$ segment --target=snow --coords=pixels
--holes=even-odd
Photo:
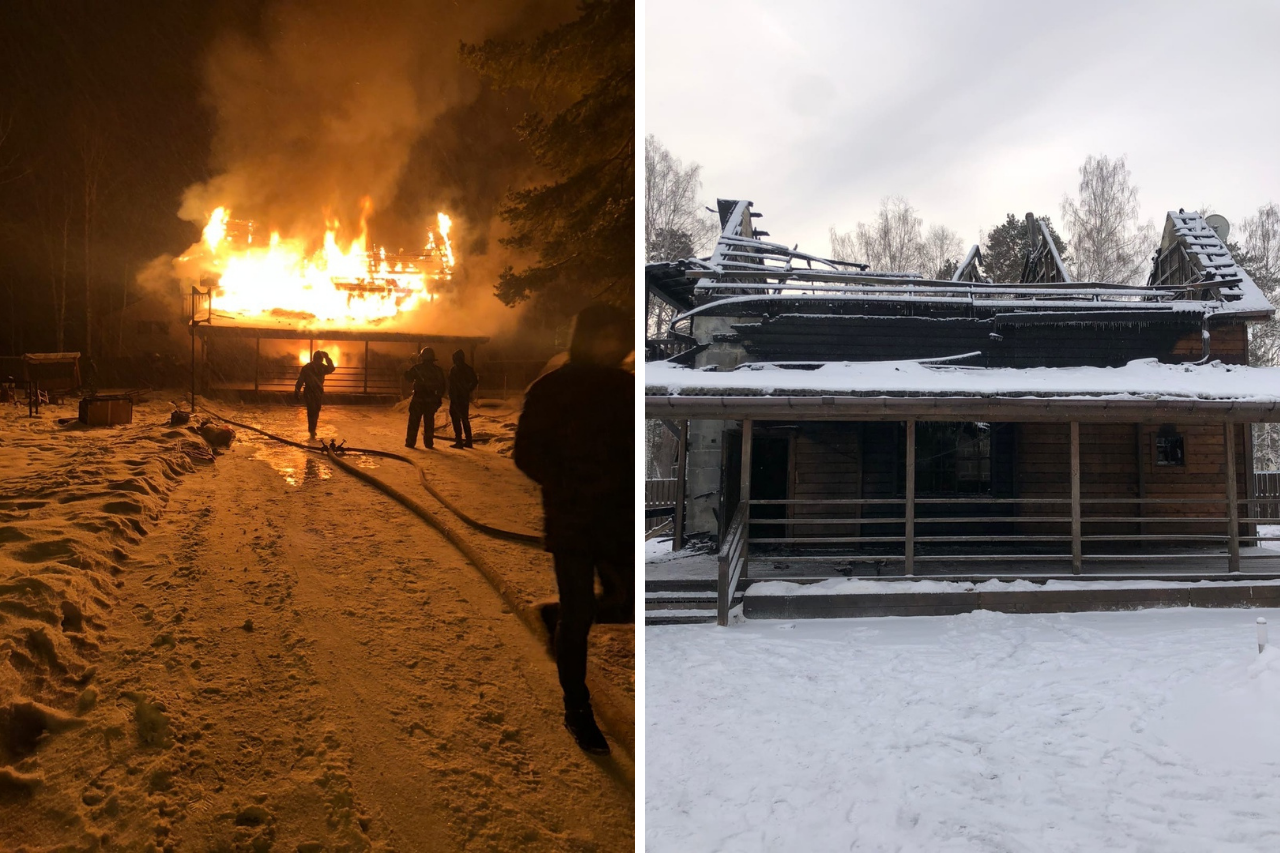
[[[1192,587],[1236,587],[1243,583],[1249,586],[1279,586],[1280,580],[1216,581],[1110,580],[1049,580],[1039,583],[1027,580],[1006,581],[991,579],[982,582],[922,580],[910,581],[882,581],[847,578],[835,578],[809,584],[779,581],[764,581],[753,583],[745,594],[749,596],[806,596],[868,594],[908,594],[982,592],[1008,592],[1125,589],[1180,589]]]
[[[653,851],[1082,851],[1260,851],[1280,846],[1280,815],[1274,807],[1280,763],[1280,650],[1257,654],[1255,618],[1280,619],[1280,610],[1175,610],[1018,616],[980,611],[963,616],[747,623],[740,627],[677,626],[646,628],[646,849]]]
[[[1161,363],[1154,359],[1140,359],[1118,368],[1077,367],[1061,368],[983,368],[904,361],[824,363],[816,369],[790,369],[783,363],[748,363],[730,371],[697,370],[665,362],[645,363],[646,396],[719,396],[818,395],[1089,398],[1116,400],[1229,400],[1268,403],[1280,403],[1280,368],[1227,365],[1217,361],[1201,365]]]
[[[562,726],[563,710],[555,669],[544,648],[457,550],[399,504],[339,470],[323,457],[242,431],[216,462],[201,439],[167,423],[170,407],[158,401],[137,405],[131,425],[91,430],[55,421],[76,411],[74,399],[28,419],[25,408],[0,407],[0,849],[309,850],[519,849],[543,851],[629,849],[634,842],[634,795],[623,750],[603,762],[582,754]],[[504,456],[517,409],[489,408],[474,451],[403,449],[404,414],[385,407],[325,405],[320,418],[320,436],[413,455],[437,490],[471,517],[507,529],[538,532],[542,512],[537,488]],[[555,594],[551,557],[539,549],[459,529],[459,536],[492,565],[521,605]],[[634,703],[634,631],[630,625],[593,628],[590,664],[626,708]],[[302,407],[210,405],[227,416],[305,442]],[[414,468],[391,459],[346,457],[433,508]]]

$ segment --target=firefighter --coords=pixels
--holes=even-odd
[[[416,445],[420,423],[423,431],[424,446],[428,448],[435,447],[433,438],[435,413],[439,408],[446,390],[446,378],[441,368],[437,365],[434,350],[430,347],[424,347],[419,354],[419,363],[412,366],[404,373],[405,379],[413,382],[413,394],[409,408],[409,418],[405,446],[413,449]]]
[[[315,440],[318,419],[323,397],[325,377],[334,372],[335,366],[326,351],[317,351],[312,355],[312,360],[301,368],[295,388],[295,400],[301,394],[306,403],[309,437]]]
[[[463,350],[458,349],[452,355],[453,365],[448,376],[449,411],[455,436],[454,448],[473,447],[472,431],[469,419],[469,409],[470,397],[478,384],[478,378],[473,368],[467,364]]]
[[[541,486],[545,519],[545,547],[553,556],[559,601],[539,607],[541,616],[551,638],[565,702],[565,724],[582,750],[605,755],[610,749],[595,720],[585,681],[588,637],[591,623],[634,623],[633,507],[634,457],[634,377],[620,366],[633,349],[632,321],[625,312],[598,303],[581,310],[575,321],[567,363],[538,379],[528,390],[515,437],[514,460],[517,466]],[[593,584],[599,574],[603,595],[597,600]]]

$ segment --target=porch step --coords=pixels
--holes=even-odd
[[[645,609],[645,625],[695,624],[714,622],[716,617],[717,590],[714,581],[679,579],[646,582]],[[734,598],[734,605],[742,603],[742,595],[740,591]]]
[[[716,612],[714,608],[708,610],[702,609],[646,611],[645,624],[658,626],[663,625],[681,625],[714,623],[716,619]]]

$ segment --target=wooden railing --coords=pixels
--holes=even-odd
[[[646,534],[672,521],[675,511],[678,481],[673,479],[650,479],[645,481],[645,514]]]
[[[1272,500],[1280,497],[1280,472],[1271,471],[1267,472],[1254,472],[1255,503],[1260,503],[1253,514],[1260,518],[1272,520],[1280,519],[1280,501]]]
[[[741,500],[734,514],[722,542],[719,553],[717,609],[717,625],[727,626],[729,621],[729,613],[738,585],[746,570],[748,545],[748,519],[750,502]]]
[[[780,563],[904,563],[908,575],[914,563],[960,563],[1038,561],[1070,561],[1078,573],[1082,561],[1122,561],[1213,558],[1220,546],[1227,547],[1227,569],[1238,570],[1239,544],[1280,540],[1280,536],[1261,534],[1248,526],[1269,522],[1280,508],[1280,496],[1230,499],[1206,496],[1194,498],[1080,498],[1074,506],[1070,498],[915,498],[913,513],[908,513],[906,499],[784,500],[753,500],[748,543],[757,558],[770,551]],[[768,518],[769,510],[783,508],[789,517]],[[1214,546],[1215,552],[1186,549],[1193,545]],[[804,533],[818,526],[825,528],[814,535]],[[1097,512],[1105,506],[1116,508],[1106,514]],[[1244,512],[1237,516],[1234,503]]]

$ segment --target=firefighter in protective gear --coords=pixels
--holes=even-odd
[[[559,601],[540,607],[540,615],[552,639],[565,705],[565,724],[583,750],[599,754],[608,753],[608,744],[595,721],[585,681],[588,637],[591,623],[634,623],[633,506],[634,458],[634,376],[621,366],[633,349],[633,323],[628,313],[599,303],[585,308],[576,318],[567,363],[538,379],[528,390],[515,437],[514,460],[517,466],[541,486],[545,519],[545,547],[553,554]],[[593,584],[598,574],[604,594],[597,600]]]
[[[430,347],[424,347],[419,354],[419,362],[408,369],[403,376],[413,384],[413,394],[409,408],[409,418],[405,446],[409,448],[415,448],[420,425],[423,432],[424,446],[430,448],[434,446],[433,436],[435,412],[439,409],[446,390],[446,380],[442,369],[437,365],[434,350]]]
[[[458,349],[452,355],[453,365],[448,376],[449,411],[455,437],[454,448],[473,447],[471,424],[469,420],[469,407],[471,395],[478,385],[478,378],[473,368],[467,364],[463,350]]]
[[[319,414],[323,398],[325,377],[334,372],[336,368],[326,351],[321,350],[314,353],[310,362],[301,368],[295,387],[295,400],[300,394],[305,402],[307,413],[309,437],[315,440]]]

